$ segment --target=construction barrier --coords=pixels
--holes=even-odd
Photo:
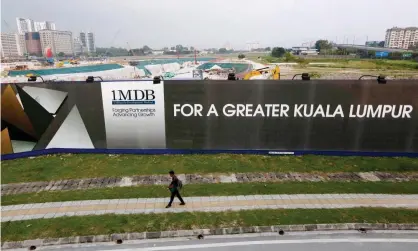
[[[19,83],[2,85],[2,159],[7,159],[44,154],[64,152],[139,153],[143,154],[176,153],[216,153],[223,152],[269,154],[306,154],[388,156],[418,156],[418,82],[414,80],[389,81],[385,84],[378,84],[376,80],[358,81],[345,80],[291,81],[256,80],[252,81],[166,81],[156,84],[151,81],[121,81],[88,83],[78,82]]]

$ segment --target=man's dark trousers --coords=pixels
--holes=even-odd
[[[179,189],[172,189],[171,192],[170,202],[169,202],[168,206],[172,206],[171,205],[173,201],[175,196],[176,197],[177,196],[181,203],[185,203],[184,202],[178,190]]]

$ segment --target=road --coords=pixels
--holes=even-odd
[[[216,251],[248,251],[252,250],[263,251],[291,250],[294,251],[324,251],[329,250],[352,251],[387,251],[391,250],[402,251],[418,250],[418,231],[382,231],[364,234],[354,231],[347,231],[331,232],[313,232],[291,233],[280,236],[277,234],[256,234],[221,236],[209,236],[202,240],[198,240],[194,238],[184,238],[132,241],[126,241],[122,244],[108,243],[39,247],[35,250],[49,250],[70,251],[74,250],[91,251],[148,251],[171,250],[190,250],[207,251],[216,249]]]

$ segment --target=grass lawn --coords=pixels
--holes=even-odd
[[[354,58],[350,59],[328,58],[301,58],[295,57],[288,62],[297,62],[303,65],[310,63],[321,62],[329,62],[335,64],[329,65],[315,65],[316,67],[333,68],[342,68],[365,69],[393,70],[418,70],[418,62],[411,60],[398,60],[376,59],[366,59]],[[264,63],[282,63],[286,62],[284,57],[282,58],[276,58],[268,55],[263,57],[261,61]]]
[[[309,156],[278,156],[221,154],[213,155],[117,155],[95,154],[68,154],[62,155],[41,156],[34,158],[26,158],[14,160],[2,161],[1,169],[2,175],[1,180],[2,184],[11,183],[41,181],[95,177],[113,177],[154,174],[166,174],[170,170],[174,170],[178,173],[215,173],[250,172],[354,172],[377,171],[399,172],[410,171],[418,171],[418,158],[357,157]]]
[[[182,191],[182,196],[216,196],[239,195],[264,194],[304,194],[337,193],[374,193],[397,194],[413,194],[418,192],[418,181],[396,183],[390,182],[359,182],[355,183],[337,182],[296,182],[274,183],[256,183],[214,184],[195,184],[185,185]],[[125,187],[82,190],[68,191],[60,191],[33,193],[2,196],[2,205],[22,204],[80,200],[111,199],[136,198],[170,197],[166,186],[161,186],[153,185],[151,186]]]
[[[113,215],[66,217],[8,222],[1,223],[2,241],[14,241],[49,237],[54,238],[58,237],[91,235],[132,232],[211,228],[226,227],[301,224],[334,223],[412,223],[418,223],[418,210],[374,208],[356,208],[352,209],[305,209],[259,210],[228,212],[212,212],[149,214],[127,215]]]

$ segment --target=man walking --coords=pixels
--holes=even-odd
[[[179,204],[181,205],[185,205],[185,203],[182,198],[179,192],[180,187],[181,189],[182,184],[175,174],[174,171],[170,171],[169,174],[172,179],[172,181],[168,187],[171,193],[170,201],[166,207],[166,208],[170,208],[174,199],[175,196],[177,196],[181,203]]]

